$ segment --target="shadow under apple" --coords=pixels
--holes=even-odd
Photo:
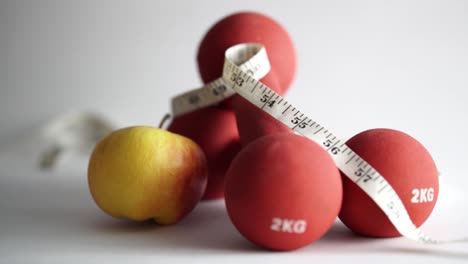
[[[240,235],[231,223],[229,219],[224,205],[224,201],[219,200],[217,201],[206,201],[202,202],[184,219],[178,223],[173,225],[160,225],[152,220],[137,222],[121,219],[121,220],[108,217],[105,219],[100,218],[99,222],[93,222],[92,227],[93,231],[117,239],[132,239],[132,243],[129,247],[133,245],[141,249],[141,246],[148,247],[153,250],[156,249],[167,248],[173,250],[187,251],[187,249],[202,251],[206,250],[211,251],[231,252],[262,251]]]

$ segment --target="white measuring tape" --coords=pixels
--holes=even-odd
[[[175,117],[191,112],[201,108],[216,104],[237,93],[232,89],[230,84],[228,84],[223,76],[213,81],[202,87],[177,96],[172,99],[172,115]],[[254,44],[241,44],[231,47],[229,53],[231,54],[230,59],[242,71],[256,79],[262,79],[270,70],[270,65],[266,50],[262,46]]]
[[[115,126],[108,120],[98,114],[89,112],[77,112],[75,113],[67,113],[60,116],[47,123],[45,127],[40,131],[41,137],[47,144],[47,148],[40,154],[39,167],[43,169],[49,169],[53,167],[61,154],[66,151],[74,151],[86,153],[90,152],[98,140],[115,129]]]
[[[466,242],[467,238],[447,241],[436,240],[424,234],[412,221],[401,199],[389,183],[380,173],[364,160],[331,132],[307,116],[283,98],[258,80],[266,74],[270,68],[265,48],[259,44],[244,44],[234,45],[226,51],[223,73],[222,77],[203,87],[175,97],[172,102],[173,115],[177,116],[204,107],[218,103],[227,97],[237,93],[293,130],[317,143],[328,151],[337,166],[347,177],[358,185],[363,191],[367,193],[386,215],[401,235],[410,239],[431,244],[453,242]],[[367,171],[366,180],[362,180],[362,171]]]

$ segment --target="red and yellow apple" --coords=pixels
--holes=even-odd
[[[120,129],[112,132],[97,143],[90,158],[88,169],[88,183],[91,194],[97,205],[106,213],[117,218],[125,218],[138,221],[152,219],[161,224],[172,224],[178,222],[192,210],[201,198],[206,187],[207,177],[207,168],[205,155],[199,146],[194,142],[186,137],[157,128],[146,126],[136,126]]]

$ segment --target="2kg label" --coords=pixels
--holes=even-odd
[[[292,233],[301,234],[305,232],[307,227],[307,222],[304,220],[296,220],[277,218],[272,218],[271,230],[278,232]]]
[[[412,195],[411,203],[419,203],[432,202],[434,198],[434,190],[431,186],[431,188],[416,188],[412,190]]]

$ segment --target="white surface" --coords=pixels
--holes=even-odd
[[[467,157],[468,71],[468,4],[463,1],[292,1],[225,1],[173,1],[169,3],[150,1],[1,1],[0,7],[0,263],[83,262],[214,263],[298,262],[307,263],[315,261],[331,263],[350,261],[392,263],[396,262],[431,263],[468,262],[468,244],[424,246],[405,239],[373,240],[354,237],[338,222],[322,240],[298,251],[287,253],[275,253],[258,250],[243,239],[230,224],[222,202],[203,203],[180,225],[162,228],[151,224],[135,225],[116,221],[102,214],[91,200],[86,183],[86,156],[67,155],[53,172],[39,172],[35,167],[41,144],[35,136],[40,124],[62,112],[92,109],[106,115],[120,125],[149,124],[156,125],[169,108],[169,97],[200,85],[195,60],[196,49],[203,33],[220,17],[237,10],[258,10],[275,17],[289,30],[297,47],[299,62],[296,80],[287,96],[288,100],[345,139],[367,128],[388,127],[406,131],[423,143],[432,154],[442,172],[440,200],[432,216],[423,228],[428,233],[440,237],[468,236],[466,197],[468,182],[465,171]]]

